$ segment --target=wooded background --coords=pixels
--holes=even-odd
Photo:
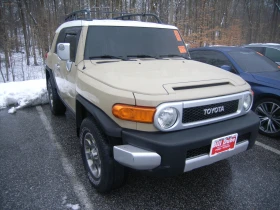
[[[5,72],[7,76],[11,64],[11,60],[13,53],[20,52],[24,52],[27,65],[38,65],[38,56],[44,59],[46,53],[49,49],[56,29],[60,24],[64,22],[65,15],[77,10],[84,9],[91,9],[99,11],[145,13],[156,13],[164,23],[175,25],[180,29],[186,43],[189,43],[191,47],[211,45],[240,45],[255,42],[259,43],[266,42],[280,43],[280,0],[0,0],[0,52],[3,56],[0,60],[5,63]],[[97,12],[93,17],[98,18],[102,17]],[[2,77],[4,78],[4,74],[1,70]]]

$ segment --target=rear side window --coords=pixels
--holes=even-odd
[[[265,55],[265,56],[269,58],[273,61],[276,62],[280,62],[280,51],[276,49],[272,48],[266,48]]]
[[[191,53],[190,51],[191,57],[192,59],[198,61],[212,65],[218,67],[220,67],[224,65],[227,65],[232,67],[232,65],[228,58],[223,54],[219,52],[213,51],[192,51]]]
[[[264,54],[264,52],[265,48],[263,47],[245,47],[251,49],[258,52],[262,54]]]

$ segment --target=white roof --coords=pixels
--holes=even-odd
[[[137,27],[158,28],[174,29],[178,29],[177,27],[169,25],[155,23],[147,22],[136,21],[120,20],[94,20],[90,21],[82,20],[76,20],[72,21],[66,22],[59,26],[59,27],[56,31],[56,33],[59,33],[61,29],[69,27],[80,26],[118,26]]]
[[[275,45],[280,46],[280,44],[278,43],[252,43],[248,45]]]

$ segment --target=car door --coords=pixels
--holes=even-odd
[[[62,91],[63,85],[63,77],[61,73],[61,67],[60,69],[61,60],[57,54],[57,47],[59,43],[63,43],[64,42],[65,34],[65,29],[62,29],[59,34],[56,42],[54,51],[53,56],[53,64],[52,68],[53,72],[53,75],[55,79],[56,86],[58,87],[57,90],[59,95],[63,100],[63,95]]]
[[[81,27],[72,27],[66,29],[64,38],[63,43],[69,43],[70,45],[70,60],[66,61],[60,60],[58,65],[60,69],[61,78],[62,80],[60,86],[60,90],[61,96],[63,100],[69,108],[73,111],[75,110],[76,88],[76,80],[77,68],[75,64],[77,48],[81,30]]]

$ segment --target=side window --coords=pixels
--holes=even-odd
[[[65,34],[65,29],[62,29],[59,34],[55,45],[55,48],[54,52],[57,53],[57,44],[59,43],[63,43],[64,42]]]
[[[72,62],[76,62],[75,61],[77,46],[77,35],[75,34],[66,34],[64,42],[66,43],[70,43],[70,59]]]
[[[230,66],[232,68],[232,72],[235,73],[237,73],[236,69],[234,67],[227,57],[223,54],[219,52],[215,51],[194,51],[192,52],[191,53],[191,58],[194,60],[212,65],[220,68],[221,66],[226,65]]]
[[[276,62],[280,62],[280,50],[278,50],[271,48],[266,48],[265,55],[265,56],[269,58],[273,61]]]
[[[231,63],[226,56],[219,52],[213,51],[196,51],[191,53],[191,58],[198,61],[212,65],[217,67],[221,67],[223,65],[228,65],[232,67],[232,65]]]
[[[201,62],[206,63],[207,63],[207,61],[204,57],[203,52],[205,51],[192,51],[191,53],[190,51],[191,59]]]
[[[232,67],[232,64],[231,63],[226,56],[219,52],[213,51],[207,51],[208,61],[208,63],[217,67],[221,67],[223,65],[228,65]]]

